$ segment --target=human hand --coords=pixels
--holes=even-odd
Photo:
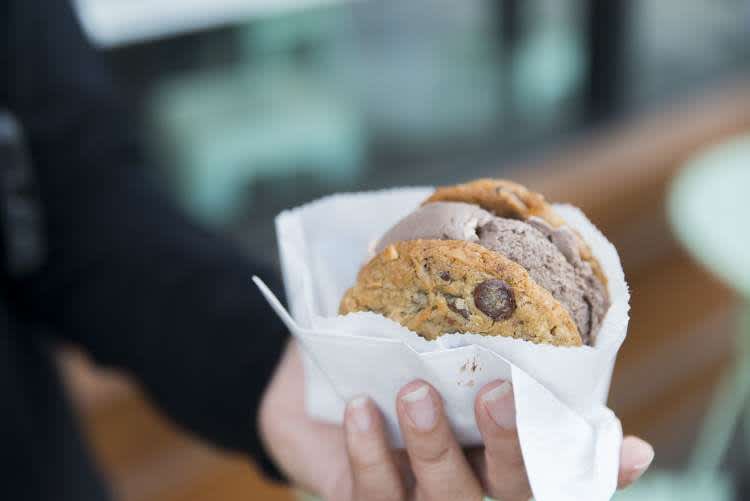
[[[372,401],[365,397],[356,398],[347,405],[343,426],[317,422],[307,417],[304,407],[304,375],[298,347],[292,340],[264,397],[259,417],[260,430],[270,454],[293,483],[330,501],[415,500],[481,499],[486,495],[506,501],[527,501],[531,494],[515,427],[515,408],[510,384],[499,381],[488,384],[479,392],[475,404],[476,419],[484,440],[484,448],[462,450],[454,437],[444,413],[440,394],[426,382],[415,381],[405,386],[396,397],[399,423],[406,447],[405,451],[394,451],[388,446],[382,417]],[[618,484],[622,488],[636,480],[648,467],[653,457],[652,447],[636,437],[627,437],[623,443]]]

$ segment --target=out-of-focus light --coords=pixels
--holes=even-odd
[[[750,135],[745,134],[709,148],[697,154],[687,162],[685,167],[673,184],[668,203],[668,211],[676,236],[697,259],[744,296],[750,299],[750,266],[747,250],[750,245],[750,235],[746,230],[746,216],[750,210],[747,194],[747,187],[750,181]]]
[[[84,29],[91,40],[96,46],[108,48],[136,42],[161,38],[246,20],[251,18],[278,14],[290,11],[344,2],[349,0],[151,0],[75,0],[75,4]]]

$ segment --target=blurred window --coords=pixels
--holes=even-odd
[[[128,0],[75,0],[88,33],[106,52],[142,119],[143,144],[160,177],[184,207],[198,217],[252,242],[250,251],[271,262],[275,257],[272,216],[282,209],[333,191],[369,189],[395,185],[438,184],[503,172],[503,167],[520,158],[539,154],[603,121],[657,106],[674,97],[748,69],[750,2],[743,0],[588,1],[578,0],[395,0],[340,2],[328,0],[222,0],[218,1]]]

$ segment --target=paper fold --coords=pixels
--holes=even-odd
[[[341,423],[346,400],[367,393],[381,409],[395,444],[401,444],[395,411],[395,394],[408,382],[420,378],[433,384],[443,397],[447,414],[458,438],[465,445],[481,444],[473,413],[473,401],[480,387],[496,378],[513,381],[519,438],[529,479],[536,501],[608,500],[615,491],[622,435],[619,421],[604,404],[616,354],[627,332],[629,294],[616,250],[578,209],[570,206],[555,206],[559,214],[586,239],[607,275],[612,305],[603,321],[595,347],[568,348],[540,345],[516,339],[463,334],[444,335],[436,341],[427,341],[393,321],[372,313],[336,314],[341,296],[354,282],[359,268],[368,257],[368,245],[397,221],[414,209],[431,193],[432,188],[410,188],[367,193],[334,195],[278,215],[276,223],[284,280],[291,316],[259,279],[254,278],[267,300],[299,341],[305,354],[306,406],[311,417]]]

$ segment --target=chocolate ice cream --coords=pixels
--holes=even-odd
[[[475,205],[457,202],[434,202],[422,206],[395,225],[377,243],[376,252],[380,252],[389,245],[398,241],[422,239],[462,240],[477,243],[514,261],[525,268],[533,280],[550,292],[569,313],[577,326],[583,342],[590,344],[608,307],[608,299],[605,287],[595,276],[589,264],[581,259],[573,232],[568,227],[552,228],[543,219],[532,217],[526,222],[518,220],[497,217]]]
[[[403,219],[389,230],[378,242],[375,251],[379,253],[390,244],[399,241],[421,239],[446,239],[470,241],[478,243],[477,229],[496,219],[494,215],[482,209],[476,205],[456,202],[438,202],[424,205]]]

